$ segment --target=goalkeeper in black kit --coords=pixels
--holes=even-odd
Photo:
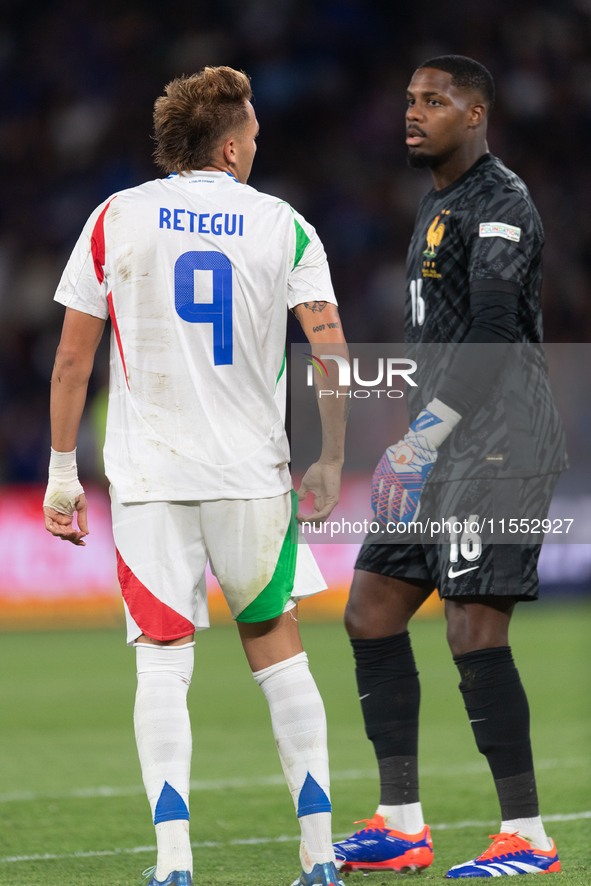
[[[528,702],[509,647],[508,628],[516,603],[538,598],[539,535],[516,539],[501,520],[528,515],[545,519],[556,481],[567,465],[563,430],[550,393],[543,350],[540,294],[543,233],[541,221],[524,183],[487,150],[487,120],[494,102],[494,82],[480,63],[462,56],[443,56],[426,61],[413,75],[407,94],[406,131],[410,167],[431,169],[434,186],[421,201],[407,259],[406,327],[407,354],[417,361],[419,386],[409,389],[410,430],[404,439],[384,453],[372,480],[372,505],[383,526],[423,522],[434,516],[449,522],[435,544],[421,535],[416,540],[383,531],[367,537],[358,557],[345,618],[355,657],[357,682],[367,734],[374,746],[380,770],[381,804],[363,829],[334,847],[342,871],[422,870],[433,861],[433,846],[419,800],[417,751],[420,690],[407,622],[436,587],[444,600],[448,642],[461,678],[459,686],[479,751],[487,757],[499,798],[502,822],[491,846],[479,856],[450,868],[447,878],[485,877],[560,871],[555,843],[546,834],[539,812],[530,737]]]

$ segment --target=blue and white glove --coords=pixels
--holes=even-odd
[[[412,424],[404,439],[387,449],[377,466],[372,479],[371,502],[378,521],[383,524],[394,523],[410,523],[416,516],[422,489],[437,460],[439,447],[462,418],[457,412],[435,398],[426,407]]]

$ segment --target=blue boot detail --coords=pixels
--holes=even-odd
[[[298,879],[291,886],[317,886],[344,886],[344,883],[336,869],[334,863],[330,863],[316,864],[311,872],[307,874],[303,871]]]
[[[156,866],[154,866],[144,871],[143,876],[147,878],[150,875],[150,879],[146,886],[193,886],[192,878],[190,871],[174,871],[170,873],[164,881],[157,880],[155,876]]]

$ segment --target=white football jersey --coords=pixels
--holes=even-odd
[[[104,453],[106,472],[121,502],[249,499],[276,496],[290,489],[289,450],[284,425],[285,399],[285,345],[287,310],[307,300],[336,303],[324,249],[314,229],[285,203],[240,183],[227,173],[202,171],[159,179],[116,194],[93,211],[68,262],[54,299],[65,306],[101,318],[112,317],[111,364],[106,443]]]

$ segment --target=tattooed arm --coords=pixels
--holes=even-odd
[[[325,301],[316,301],[312,302],[304,302],[294,307],[292,311],[299,321],[306,336],[311,344],[326,342],[344,343],[345,341],[342,331],[340,319],[336,305]]]
[[[322,378],[315,369],[315,382],[322,427],[322,451],[319,459],[307,471],[298,492],[299,501],[303,501],[309,492],[314,493],[314,509],[312,515],[298,514],[300,522],[320,523],[326,520],[338,502],[341,470],[344,458],[344,442],[346,422],[350,404],[349,392],[338,384],[338,368],[335,360],[327,360],[325,364],[328,375]],[[312,354],[319,357],[327,352],[328,345],[330,353],[348,358],[348,351],[336,305],[325,301],[303,302],[292,309],[310,343]]]

